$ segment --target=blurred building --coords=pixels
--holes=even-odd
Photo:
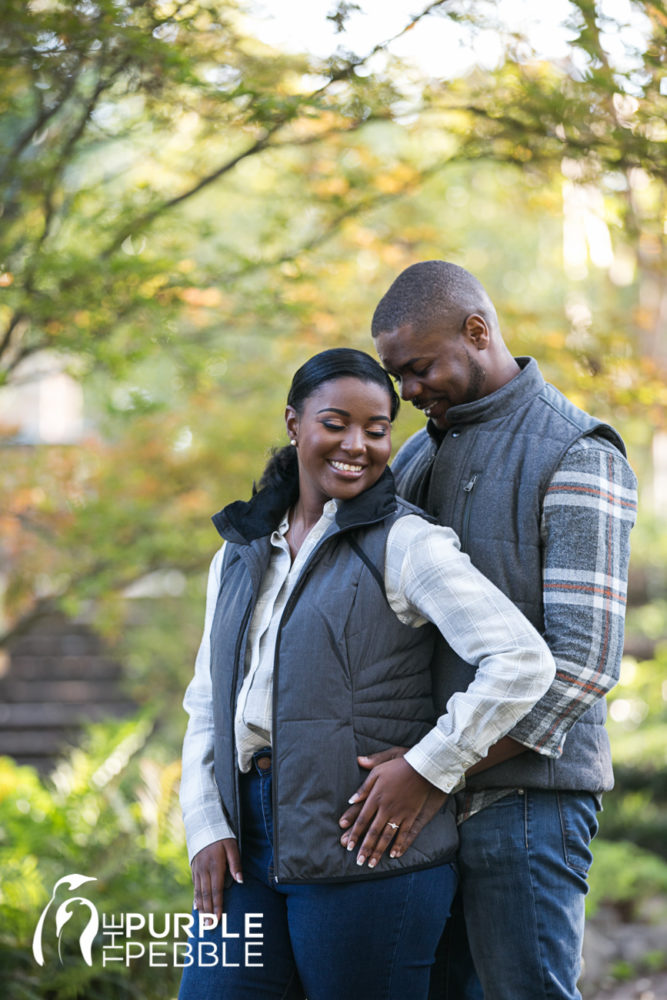
[[[60,754],[76,743],[83,723],[129,714],[136,706],[122,691],[122,667],[110,658],[99,636],[84,622],[70,620],[60,613],[37,618],[24,632],[12,638],[0,653],[0,754],[12,756],[18,763],[35,765],[43,774],[51,769]],[[84,431],[83,393],[80,385],[67,373],[58,356],[42,356],[24,362],[11,385],[0,393],[0,423],[3,448],[19,448],[29,464],[35,445],[76,445]],[[3,589],[5,572],[0,560],[0,595]]]

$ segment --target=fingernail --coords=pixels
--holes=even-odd
[[[353,841],[348,842],[346,849],[349,852],[353,850],[355,846],[355,842]]]
[[[345,819],[341,819],[339,822],[339,826],[342,828],[346,828],[350,825],[349,821]]]
[[[242,884],[243,884],[243,877],[241,873],[237,873],[234,877],[237,883]]]
[[[348,800],[348,804],[354,804],[358,801],[358,797],[356,793],[355,794],[351,796]]]
[[[372,858],[369,862],[369,863],[368,867],[372,869],[373,868],[376,866],[377,862],[377,860]]]
[[[395,858],[398,856],[398,852],[396,850],[392,850],[391,852],[390,850],[390,858],[394,859]]]
[[[362,866],[366,860],[364,855],[360,854],[359,854],[356,860],[357,865]]]

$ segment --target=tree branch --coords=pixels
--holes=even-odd
[[[242,161],[263,151],[271,145],[271,138],[285,125],[294,118],[292,114],[285,114],[266,129],[264,135],[245,150],[216,168],[184,191],[147,212],[133,223],[131,227],[124,228],[101,254],[102,258],[106,259],[130,236],[139,232],[150,225],[159,217],[192,197],[236,167]],[[419,13],[413,16],[405,27],[385,41],[376,44],[365,56],[347,61],[345,65],[332,73],[328,81],[305,97],[303,103],[309,105],[324,93],[332,84],[348,78],[361,66],[368,62],[377,53],[386,49],[391,43],[404,35],[423,19],[439,8],[446,6],[452,0],[434,0]],[[302,144],[300,140],[295,140],[294,145]]]

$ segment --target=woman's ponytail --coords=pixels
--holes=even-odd
[[[253,492],[254,493],[266,487],[283,487],[287,484],[294,485],[298,484],[298,464],[297,451],[294,446],[289,445],[279,448],[273,449],[259,481]]]

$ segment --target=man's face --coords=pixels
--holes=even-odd
[[[450,407],[475,400],[485,395],[486,372],[478,360],[479,350],[464,328],[454,332],[443,324],[435,323],[418,329],[410,324],[379,334],[375,339],[376,349],[385,369],[397,381],[401,397],[425,413],[439,430],[446,430],[449,425],[445,416]]]

